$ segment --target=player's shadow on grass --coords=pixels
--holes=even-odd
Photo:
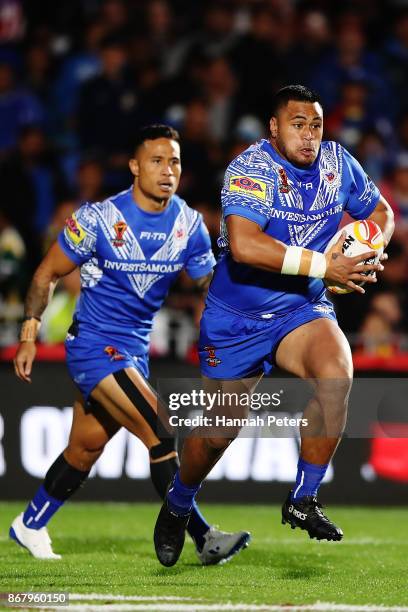
[[[259,557],[263,558],[259,560],[260,566],[268,565],[279,574],[279,578],[290,580],[298,580],[324,577],[329,574],[329,559],[326,557],[317,557],[315,552],[306,555],[304,554],[298,556],[292,551],[289,553],[278,551],[272,554],[269,550],[268,553],[259,553]]]
[[[158,567],[154,569],[146,570],[144,575],[159,578],[169,578],[182,575],[187,571],[191,571],[191,564],[187,565],[180,563],[175,566],[166,568],[159,565],[159,563],[157,560]],[[200,581],[195,584],[191,582],[190,577],[188,583],[189,587],[200,586]]]
[[[288,568],[282,571],[279,577],[282,579],[293,580],[299,580],[315,578],[321,578],[329,573],[327,570],[323,571],[319,568],[305,567],[300,567],[296,568]]]
[[[121,538],[116,535],[115,537],[106,537],[100,536],[93,538],[84,538],[72,536],[66,537],[59,537],[54,539],[54,546],[55,550],[64,555],[75,554],[88,554],[91,552],[105,553],[128,554],[133,555],[137,552],[144,551],[148,543],[145,538],[130,537],[128,534],[126,537]]]

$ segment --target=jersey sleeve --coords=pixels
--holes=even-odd
[[[257,164],[248,165],[243,157],[239,155],[229,166],[225,174],[224,181],[221,193],[221,200],[224,218],[231,214],[241,216],[255,222],[263,229],[264,229],[270,218],[270,210],[272,205],[274,188],[274,182],[272,178],[268,177],[257,168]]]
[[[185,267],[187,274],[193,279],[199,278],[205,276],[210,272],[211,272],[216,262],[212,251],[210,238],[208,230],[200,214],[198,219],[197,226],[189,240],[188,255]]]
[[[358,220],[367,218],[373,211],[380,197],[380,191],[355,158],[347,151],[343,148],[344,162],[348,167],[350,175],[350,193],[344,210],[349,213],[354,219]]]
[[[91,204],[84,204],[66,220],[65,227],[58,236],[58,243],[66,255],[79,267],[94,256],[97,236],[97,218],[96,213]]]

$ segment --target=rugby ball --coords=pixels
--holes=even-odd
[[[361,263],[367,264],[378,263],[384,250],[384,241],[381,229],[373,220],[362,220],[350,223],[340,229],[327,245],[325,252],[328,252],[339,239],[343,231],[347,233],[342,247],[342,253],[347,256],[351,257],[371,251],[376,251],[375,257],[368,258]],[[329,285],[326,283],[327,289],[331,292],[337,294],[345,294],[350,293],[354,290],[344,285]],[[376,273],[374,272],[367,272],[363,274],[368,276]],[[363,286],[364,282],[356,283]]]

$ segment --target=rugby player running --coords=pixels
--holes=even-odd
[[[24,381],[31,382],[32,367],[36,352],[35,342],[44,310],[57,280],[80,266],[81,293],[73,322],[66,339],[66,359],[69,371],[80,392],[74,405],[72,426],[67,447],[50,467],[41,486],[24,512],[15,519],[10,529],[10,536],[39,559],[61,558],[53,552],[46,526],[50,519],[84,482],[107,443],[122,426],[139,438],[149,450],[152,482],[162,499],[177,468],[177,453],[171,432],[166,433],[166,423],[159,424],[157,394],[147,382],[149,339],[153,317],[162,304],[172,283],[183,268],[201,289],[207,289],[214,263],[208,232],[201,216],[176,195],[181,173],[179,135],[173,128],[161,124],[142,128],[136,141],[134,156],[128,163],[135,180],[130,188],[102,202],[84,204],[72,216],[36,271],[27,296],[19,347],[14,362],[16,375]],[[225,561],[248,544],[250,536],[247,532],[225,533],[210,526],[194,504],[188,530],[194,541],[199,559],[205,565]]]
[[[270,138],[253,145],[232,161],[226,172],[222,193],[223,216],[220,243],[223,250],[210,286],[201,323],[200,344],[200,361],[205,384],[212,391],[252,393],[263,374],[277,366],[296,376],[314,381],[314,396],[303,413],[309,424],[301,428],[301,446],[296,481],[282,508],[282,522],[305,529],[313,539],[340,540],[344,533],[322,513],[317,493],[344,428],[353,371],[350,347],[336,320],[332,305],[325,296],[324,279],[332,284],[343,284],[363,294],[360,281],[376,282],[375,274],[367,278],[362,272],[382,271],[383,265],[361,263],[375,252],[349,258],[342,254],[343,237],[327,254],[324,249],[337,231],[344,211],[357,220],[372,219],[381,227],[387,245],[394,227],[392,210],[358,162],[337,142],[322,142],[323,110],[317,94],[301,85],[291,85],[280,90],[275,96],[270,123]],[[196,431],[185,440],[180,466],[159,515],[155,530],[155,545],[158,558],[163,565],[175,564],[183,547],[184,531],[195,496],[203,480],[231,442],[233,436],[207,432],[207,437],[199,437]]]

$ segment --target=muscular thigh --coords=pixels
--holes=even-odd
[[[343,333],[336,323],[329,319],[319,318],[302,325],[291,332],[281,340],[276,353],[276,362],[279,367],[302,378],[326,378],[351,377],[353,368],[350,347]]]
[[[263,375],[262,373],[257,376],[231,380],[213,379],[203,376],[203,383],[204,391],[218,401],[213,402],[212,414],[217,414],[229,417],[241,418],[246,416],[249,411],[249,400]]]
[[[202,436],[208,439],[209,443],[215,448],[225,448],[231,441],[237,437],[241,428],[239,425],[217,424],[217,417],[229,419],[242,419],[247,417],[250,407],[250,398],[260,380],[262,375],[234,380],[227,380],[213,379],[203,376],[203,386],[207,396],[213,398],[215,401],[208,404],[204,409],[204,417],[210,417],[209,426],[198,428],[195,434],[198,437]],[[207,409],[211,406],[211,410]]]
[[[126,368],[115,375],[111,374],[104,378],[95,388],[92,392],[91,397],[101,404],[110,416],[119,426],[123,426],[140,439],[148,449],[160,443],[157,433],[157,412],[159,400],[157,395],[144,378],[135,368]]]

